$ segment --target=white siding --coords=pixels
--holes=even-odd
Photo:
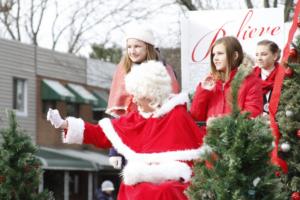
[[[38,48],[37,51],[37,75],[55,78],[58,79],[70,81],[78,83],[86,84],[86,59],[77,57],[75,55],[71,54],[62,53],[56,52],[46,49]]]
[[[36,129],[36,90],[35,92],[36,84],[36,79],[34,63],[34,50],[33,46],[29,45],[25,45],[18,42],[11,41],[0,39],[0,105],[0,128],[7,127],[8,125],[8,120],[6,110],[11,110],[13,106],[13,77],[21,78],[27,80],[27,110],[28,108],[27,116],[17,116],[18,122],[21,128],[25,130],[27,134],[31,136],[35,143]]]
[[[103,88],[108,89],[111,87],[112,78],[114,73],[116,69],[116,64],[111,63],[93,59],[87,59],[87,84],[90,85]]]
[[[76,56],[72,54],[61,53],[46,49],[40,48],[36,48],[33,46],[10,40],[0,39],[0,128],[8,127],[8,120],[6,110],[11,110],[13,106],[13,78],[15,77],[25,79],[27,82],[27,116],[16,116],[21,128],[25,130],[32,138],[35,143],[36,139],[36,112],[37,108],[36,99],[41,97],[36,97],[36,80],[36,76],[47,77],[51,79],[56,79],[68,81],[81,84],[85,84],[105,88],[109,88],[115,67],[114,64],[93,60],[89,60],[89,65],[87,68],[87,60]]]

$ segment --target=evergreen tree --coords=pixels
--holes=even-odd
[[[41,193],[38,193],[39,178],[42,172],[40,166],[41,164],[38,159],[34,155],[37,149],[32,143],[29,136],[25,135],[23,131],[19,130],[15,115],[12,111],[9,116],[10,123],[9,128],[1,130],[2,142],[0,148],[0,199],[11,200],[34,200],[51,199],[51,195],[49,192],[45,191]]]
[[[120,62],[122,55],[122,49],[116,46],[114,46],[110,48],[105,48],[104,44],[93,44],[91,48],[92,48],[93,52],[90,55],[91,58],[94,58],[109,62],[116,63],[116,64]]]
[[[205,159],[210,162],[195,162],[194,171],[194,175],[190,186],[186,192],[191,200],[248,200],[252,199],[261,200],[284,200],[286,195],[281,189],[282,185],[279,178],[275,174],[277,167],[270,164],[269,154],[272,149],[273,136],[269,127],[268,120],[264,117],[260,117],[253,119],[249,119],[249,113],[240,113],[237,103],[237,95],[239,86],[251,69],[240,69],[232,82],[232,113],[228,116],[220,117],[207,121],[207,134],[203,142],[212,148],[213,153],[207,154]]]
[[[282,180],[285,186],[284,191],[289,193],[292,200],[300,200],[300,91],[300,57],[299,53],[300,45],[300,36],[297,34],[295,43],[293,44],[294,48],[290,50],[290,55],[288,61],[285,72],[286,72],[285,81],[284,79],[278,110],[276,116],[278,123],[279,129],[281,134],[279,154],[288,164],[288,174],[281,174]]]

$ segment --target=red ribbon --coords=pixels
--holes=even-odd
[[[276,76],[272,93],[273,93],[271,99],[270,98],[269,111],[270,121],[273,135],[275,139],[275,146],[271,154],[271,161],[275,164],[281,167],[284,173],[288,173],[288,167],[286,161],[278,157],[278,146],[281,135],[279,129],[278,125],[276,121],[276,115],[280,99],[281,91],[284,78],[285,74],[285,70],[283,66],[279,66],[278,71]],[[298,18],[300,10],[300,1],[298,1],[294,12],[293,22],[290,30],[289,33],[288,39],[283,52],[282,63],[286,62],[288,59],[289,55],[290,45],[294,36],[295,32],[297,29]]]

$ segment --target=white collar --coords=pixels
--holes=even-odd
[[[147,118],[154,117],[152,118],[157,118],[169,112],[175,107],[178,105],[183,105],[189,101],[188,94],[186,93],[181,93],[177,94],[171,94],[169,98],[165,101],[161,107],[157,109],[153,112],[143,112],[139,110],[139,113],[142,117]]]
[[[267,69],[261,68],[261,77],[263,80],[267,79],[267,78],[275,68],[275,66],[273,66],[269,69]]]

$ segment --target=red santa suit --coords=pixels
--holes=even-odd
[[[118,196],[118,200],[186,200],[187,198],[183,193],[189,184],[192,173],[192,160],[198,159],[208,149],[201,146],[203,137],[199,129],[189,114],[186,109],[186,103],[189,97],[185,94],[179,94],[174,96],[164,103],[161,108],[152,113],[140,113],[136,111],[116,119],[104,119],[100,120],[98,125],[93,125],[82,121],[81,119],[68,117],[68,129],[63,142],[70,143],[78,143],[93,144],[98,147],[105,148],[115,147],[117,151],[124,155],[128,162],[122,172],[123,179]]]

